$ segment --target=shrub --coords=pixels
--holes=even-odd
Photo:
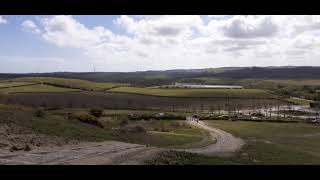
[[[140,125],[138,125],[134,127],[131,129],[131,132],[138,133],[146,133],[146,132],[145,128]]]
[[[128,119],[123,119],[124,120],[121,120],[119,125],[121,126],[119,127],[124,127],[125,126],[129,123]]]
[[[98,121],[96,117],[90,114],[83,112],[79,113],[77,113],[72,115],[71,118],[76,119],[82,122],[92,125],[102,128],[104,128],[103,124],[99,121]]]
[[[90,114],[96,117],[101,117],[103,114],[103,109],[98,108],[94,108],[90,110]]]
[[[45,116],[45,111],[42,109],[37,109],[34,113],[35,116],[37,117],[41,117],[41,118]]]

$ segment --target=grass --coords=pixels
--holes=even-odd
[[[11,80],[14,81],[24,81],[31,82],[46,83],[52,85],[65,87],[77,89],[88,90],[99,91],[103,91],[112,88],[120,86],[126,86],[129,84],[111,83],[101,83],[84,80],[74,79],[59,78],[47,77],[21,77],[23,78],[18,78]]]
[[[320,80],[318,79],[305,79],[299,80],[288,79],[284,80],[266,80],[264,81],[271,82],[287,85],[302,86],[308,85],[306,86],[320,86]]]
[[[142,144],[160,147],[168,147],[181,148],[193,146],[198,147],[211,143],[207,140],[208,133],[202,130],[193,127],[191,128],[181,121],[170,120],[154,121],[128,121],[127,125],[121,127],[120,125],[123,118],[121,117],[103,117],[98,120],[104,125],[103,129],[89,124],[83,123],[76,119],[65,119],[62,114],[52,114],[50,111],[45,113],[44,117],[38,117],[34,116],[35,110],[31,109],[15,109],[10,106],[2,105],[0,108],[0,124],[13,124],[19,127],[28,129],[34,132],[54,136],[63,137],[69,139],[75,139],[81,141],[95,141],[116,140],[125,142]],[[138,125],[142,127],[146,130],[146,133],[131,132],[130,129]],[[181,130],[176,132],[175,130]]]
[[[150,165],[196,165],[209,164],[230,165],[237,165],[241,164],[231,160],[219,158],[217,157],[209,157],[202,155],[188,152],[169,150],[171,151],[166,151],[158,153],[153,159],[145,161],[145,164]]]
[[[237,156],[232,158],[231,160],[245,164],[320,164],[320,152],[318,151],[320,148],[320,127],[313,125],[301,123],[288,123],[284,124],[280,123],[250,122],[236,122],[236,123],[225,121],[206,121],[211,126],[220,128],[229,132],[236,136],[240,137],[246,141],[246,145]]]
[[[35,84],[34,82],[0,82],[0,88],[7,88],[12,87],[23,86]]]
[[[10,94],[11,93],[49,93],[47,92],[54,93],[71,92],[79,92],[79,90],[77,89],[66,88],[58,87],[42,84],[35,84],[37,85],[24,86],[16,87],[12,87],[8,88],[0,89],[0,93]]]
[[[278,123],[252,122],[241,122],[219,121],[206,121],[209,125],[229,132],[238,137],[241,137],[246,143],[242,149],[232,157],[209,157],[192,153],[172,151],[167,151],[159,154],[154,158],[146,162],[146,164],[157,165],[200,165],[204,164],[215,165],[291,165],[296,165],[300,164],[304,165],[311,164],[320,164],[320,127],[312,125],[300,123],[290,123],[286,124]]]
[[[286,101],[292,103],[296,105],[306,106],[310,106],[310,102],[314,102],[314,101],[302,99],[293,97],[289,97],[291,98],[283,99]]]
[[[130,93],[146,95],[158,96],[171,97],[222,97],[239,98],[253,98],[251,97],[260,98],[275,98],[275,95],[272,94],[266,91],[257,89],[188,89],[173,89],[151,88],[147,88],[127,87],[120,87],[109,90],[109,92],[126,93]]]

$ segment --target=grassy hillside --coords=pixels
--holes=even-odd
[[[18,78],[11,80],[14,81],[34,82],[45,83],[51,85],[65,87],[77,89],[88,90],[100,91],[104,91],[104,90],[119,86],[125,86],[128,84],[112,83],[100,83],[83,80],[75,79],[56,78],[48,77],[21,77],[23,78]]]
[[[23,86],[6,88],[0,89],[0,93],[10,94],[11,93],[53,93],[70,92],[78,92],[81,90],[75,89],[58,87],[42,84],[34,84],[36,85]]]
[[[35,84],[37,83],[31,82],[12,82],[0,81],[0,89],[3,88],[14,87],[23,86]]]
[[[192,88],[184,89],[170,89],[150,88],[146,88],[126,87],[117,87],[119,88],[114,88],[108,91],[111,92],[126,93],[130,93],[148,95],[158,96],[171,97],[220,97],[241,98],[253,98],[251,97],[260,98],[275,98],[275,95],[272,94],[266,91],[257,89],[190,89]]]
[[[98,119],[105,127],[101,128],[84,123],[76,119],[66,119],[62,116],[69,110],[67,110],[60,115],[56,113],[45,112],[43,117],[39,117],[35,116],[36,109],[27,108],[25,109],[12,106],[0,105],[0,128],[3,126],[13,126],[22,129],[54,137],[56,136],[66,138],[71,140],[90,141],[94,141],[117,140],[126,142],[143,144],[161,147],[166,147],[183,148],[192,146],[200,147],[212,142],[208,140],[209,134],[205,131],[194,127],[190,127],[183,122],[185,121],[167,120],[158,121],[154,120],[146,121],[140,120],[132,121],[120,116],[115,117],[105,116]],[[134,131],[137,126],[139,126],[146,131]],[[81,110],[77,112],[84,112],[87,110]]]

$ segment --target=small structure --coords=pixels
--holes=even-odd
[[[198,117],[200,116],[194,115],[190,116],[187,116],[186,119],[188,121],[194,121],[199,122],[200,118]]]
[[[155,116],[161,117],[165,115],[165,113],[159,113]]]

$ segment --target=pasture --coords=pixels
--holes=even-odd
[[[187,88],[183,89],[179,88],[175,89],[169,88],[170,89],[156,88],[148,88],[126,87],[117,87],[119,88],[115,88],[108,90],[108,92],[125,93],[129,93],[147,95],[155,96],[170,97],[214,97],[223,98],[227,97],[234,98],[253,98],[251,97],[259,98],[264,98],[266,99],[271,98],[276,98],[276,96],[266,91],[258,89],[195,89]]]
[[[206,121],[210,126],[222,129],[244,139],[247,144],[234,159],[244,164],[320,164],[320,154],[318,150],[320,149],[320,126],[301,123],[287,123],[283,124],[279,123],[253,122],[236,122],[236,123],[225,121]]]
[[[42,84],[34,84],[36,85],[31,85],[14,87],[4,88],[0,89],[0,93],[8,94],[13,93],[51,93],[49,92],[56,93],[73,92],[78,92],[81,90],[75,89],[58,87]]]
[[[250,122],[211,121],[206,121],[211,127],[219,128],[231,133],[235,136],[242,138],[246,143],[244,147],[232,157],[209,157],[192,153],[172,151],[168,151],[160,153],[153,159],[146,162],[147,164],[156,165],[166,165],[170,164],[177,165],[253,165],[316,165],[320,164],[320,155],[319,151],[320,147],[320,127],[308,124],[300,123],[284,123]]]
[[[49,84],[50,85],[63,87],[77,89],[95,91],[103,91],[112,88],[120,86],[126,86],[129,84],[111,83],[101,83],[84,80],[74,79],[57,78],[47,77],[24,77],[20,78],[17,78],[12,80],[12,81],[16,81],[33,82]]]
[[[36,84],[38,83],[30,82],[11,82],[3,81],[1,82],[0,80],[0,89],[3,88],[15,87],[24,86]]]

